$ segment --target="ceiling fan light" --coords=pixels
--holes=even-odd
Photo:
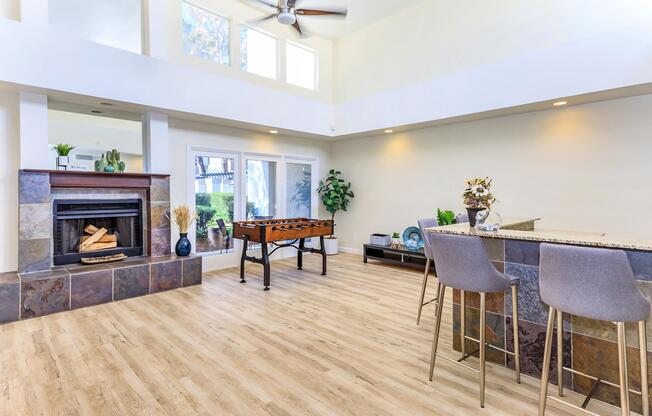
[[[278,12],[277,18],[278,22],[285,25],[291,25],[295,23],[296,21],[296,16],[292,11],[286,10],[282,10]]]

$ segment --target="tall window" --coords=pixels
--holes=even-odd
[[[286,167],[286,205],[287,217],[294,218],[298,217],[305,218],[310,218],[312,213],[312,179],[311,164],[287,162]]]
[[[229,20],[223,17],[186,2],[182,2],[182,26],[183,46],[185,53],[227,65],[230,64],[229,31]]]
[[[270,219],[277,216],[277,203],[276,199],[277,187],[276,175],[277,163],[273,161],[259,160],[252,160],[250,159],[246,161],[246,216],[248,220],[259,219]]]
[[[277,79],[277,51],[277,42],[276,38],[249,27],[241,26],[240,30],[241,46],[241,68],[248,72],[273,79]]]
[[[236,204],[235,198],[236,176],[236,166],[235,159],[231,157],[225,157],[196,155],[194,159],[195,165],[195,208],[198,215],[196,222],[196,252],[200,253],[211,252],[226,253],[233,249],[232,226]]]
[[[313,90],[316,89],[316,55],[315,51],[287,41],[286,46],[286,81],[290,84]]]

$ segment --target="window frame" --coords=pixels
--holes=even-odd
[[[280,52],[279,41],[279,37],[271,32],[263,30],[259,28],[248,25],[240,21],[238,31],[238,38],[239,46],[238,50],[240,62],[239,63],[239,67],[242,72],[258,77],[268,80],[276,81],[280,81],[280,75],[283,75],[280,67],[279,50]],[[275,66],[274,64],[275,71],[275,75],[273,78],[247,70],[247,69],[242,68],[242,61],[243,57],[242,50],[242,30],[243,28],[254,31],[274,39],[275,45]]]
[[[181,32],[181,49],[184,55],[192,58],[193,59],[198,59],[202,61],[208,61],[215,64],[231,67],[233,63],[233,47],[232,30],[234,22],[232,18],[212,10],[206,7],[197,4],[192,1],[185,0],[181,0],[179,4],[180,10],[180,20],[179,20]],[[228,47],[228,62],[226,63],[220,62],[214,59],[209,59],[186,52],[184,45],[183,20],[183,7],[184,3],[225,20],[228,26],[227,31],[228,37],[227,41]]]
[[[319,208],[319,197],[316,191],[319,181],[319,167],[320,159],[316,156],[306,156],[287,154],[262,153],[228,150],[217,148],[188,145],[187,190],[186,202],[191,210],[195,210],[195,186],[194,159],[197,155],[213,157],[234,158],[235,185],[234,194],[234,221],[241,221],[246,220],[246,201],[247,197],[246,190],[246,160],[257,160],[272,161],[277,163],[276,176],[277,185],[276,194],[277,201],[276,218],[285,218],[287,214],[286,200],[287,194],[287,182],[286,167],[288,163],[311,164],[311,218],[318,218]],[[194,224],[189,231],[188,237],[193,245],[193,253],[198,256],[215,258],[219,265],[232,264],[240,258],[242,247],[242,241],[238,239],[234,240],[233,252],[219,254],[217,251],[196,253],[196,228]]]
[[[317,50],[306,46],[300,43],[286,39],[285,42],[285,83],[294,87],[302,88],[302,89],[315,92],[319,90],[319,55],[317,52]],[[289,82],[287,78],[288,70],[288,61],[287,46],[289,45],[313,53],[314,59],[313,84],[314,88],[309,88]]]

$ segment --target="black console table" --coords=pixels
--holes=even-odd
[[[406,246],[402,245],[398,248],[393,248],[390,246],[386,246],[371,244],[363,244],[363,260],[365,264],[370,259],[376,260],[398,265],[421,269],[422,270],[425,268],[426,260],[423,249],[415,250],[406,249]],[[431,262],[431,270],[434,270],[434,262]]]

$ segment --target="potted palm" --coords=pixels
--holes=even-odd
[[[61,143],[54,145],[54,148],[57,153],[57,169],[62,168],[66,170],[70,162],[69,154],[75,147],[68,144]]]
[[[334,222],[335,214],[339,211],[347,211],[350,200],[355,195],[351,190],[351,183],[341,179],[341,172],[331,169],[326,179],[320,181],[317,191],[325,208],[331,214],[331,218]],[[338,241],[336,236],[332,235],[325,238],[325,248],[326,254],[330,255],[337,254],[338,250]]]
[[[488,177],[484,178],[475,177],[467,180],[465,190],[463,194],[464,203],[466,207],[469,218],[469,226],[474,227],[476,223],[476,217],[478,212],[490,209],[491,205],[495,202],[495,198],[490,190],[492,180]]]

